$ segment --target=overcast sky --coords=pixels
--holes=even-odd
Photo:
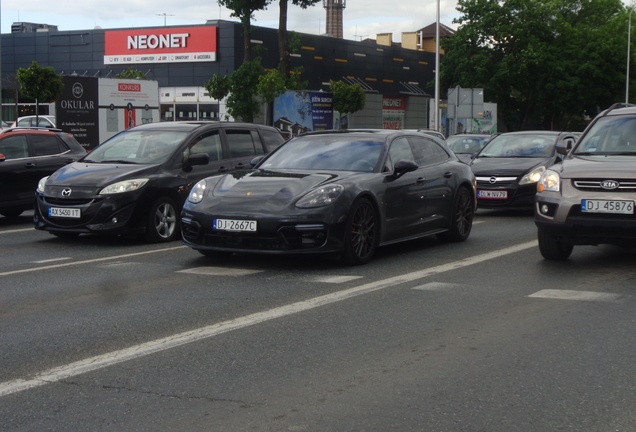
[[[57,25],[60,31],[93,29],[98,26],[104,29],[138,27],[163,26],[165,21],[168,26],[203,24],[209,19],[235,20],[227,9],[220,7],[216,0],[191,0],[187,1],[149,0],[1,0],[1,33],[9,33],[12,22],[30,22]],[[394,41],[400,41],[400,32],[417,30],[435,22],[436,0],[347,0],[344,12],[344,38],[352,40],[375,38],[377,33],[394,33]],[[320,34],[325,32],[326,12],[321,1],[306,10],[290,5],[289,10],[288,29],[305,33]],[[266,10],[255,13],[255,25],[272,28],[278,28],[278,1],[274,0],[273,4]],[[452,19],[457,17],[456,0],[440,0],[441,22],[453,28]]]
[[[57,25],[59,30],[81,30],[92,29],[98,26],[104,29],[159,26],[168,25],[182,25],[203,24],[209,19],[235,20],[226,9],[219,6],[216,0],[191,0],[187,1],[149,0],[1,0],[1,33],[10,33],[11,23],[20,21]],[[369,37],[374,39],[378,33],[393,33],[393,40],[399,43],[401,32],[418,30],[436,21],[436,0],[348,0],[344,12],[344,39],[359,40]],[[288,29],[304,33],[321,34],[325,32],[326,13],[321,1],[315,6],[305,10],[289,5]],[[254,25],[272,28],[278,28],[278,0],[274,1],[267,11],[256,12]],[[440,0],[441,22],[456,29],[452,21],[459,16],[456,10],[457,0]],[[635,0],[622,0],[626,5]]]

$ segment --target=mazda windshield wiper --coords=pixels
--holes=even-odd
[[[105,160],[103,161],[98,162],[101,163],[113,163],[130,164],[135,164],[137,163],[133,161],[123,160]]]

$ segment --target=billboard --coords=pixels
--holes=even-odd
[[[80,144],[88,150],[93,149],[102,142],[121,131],[137,125],[146,123],[159,122],[159,97],[158,82],[153,80],[121,79],[73,76],[63,76],[64,89],[62,94],[56,101],[56,115],[57,127],[66,132],[73,134]]]
[[[385,96],[383,98],[383,111],[382,115],[383,119],[383,129],[393,129],[398,130],[404,128],[405,117],[406,113],[406,97],[400,96],[395,97]]]
[[[115,30],[105,32],[104,64],[112,66],[121,64],[168,63],[193,62],[211,62],[216,61],[217,43],[217,26],[205,26],[203,27],[189,27]]]

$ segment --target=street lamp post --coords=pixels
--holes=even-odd
[[[169,16],[174,16],[173,14],[161,13],[159,14],[155,14],[158,16],[163,16],[164,18],[164,27],[168,25],[167,24],[166,17]]]
[[[435,109],[434,118],[434,129],[437,131],[441,131],[440,124],[440,116],[439,111],[440,99],[440,59],[439,61],[440,53],[440,0],[437,0],[436,23],[436,47],[435,70],[435,96],[434,111]]]
[[[626,74],[626,92],[625,99],[627,105],[629,102],[629,85],[630,73],[631,39],[631,15],[634,10],[634,6],[633,1],[630,9],[628,21],[628,27],[627,50]]]

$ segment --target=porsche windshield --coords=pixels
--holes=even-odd
[[[129,132],[123,132],[113,137],[96,148],[83,159],[83,162],[104,163],[160,164],[166,161],[175,151],[187,136],[188,132],[157,130],[150,130],[138,131],[133,130]]]
[[[574,151],[575,155],[636,155],[636,117],[614,116],[607,116],[599,119],[585,135]]]
[[[555,149],[557,135],[539,134],[511,134],[509,135],[500,135],[489,142],[479,154],[478,157],[504,158],[508,157],[527,158],[547,158],[551,156]]]
[[[293,169],[353,171],[372,172],[376,165],[384,144],[382,139],[366,136],[362,137],[345,134],[337,134],[337,136],[329,135],[320,135],[300,137],[294,139],[283,146],[260,166],[261,169]]]

